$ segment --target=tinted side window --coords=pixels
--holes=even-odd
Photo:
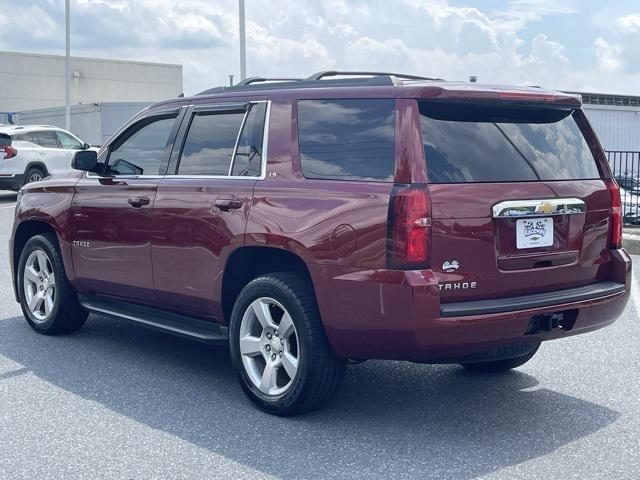
[[[163,163],[164,154],[175,120],[175,116],[161,117],[143,120],[126,131],[123,136],[117,139],[111,147],[109,154],[107,172],[113,175],[159,175]]]
[[[59,141],[64,149],[71,149],[78,150],[82,149],[82,144],[78,140],[64,132],[57,131],[56,133],[58,137]]]
[[[56,134],[52,131],[39,131],[32,134],[37,137],[37,144],[45,148],[62,148],[58,141]]]
[[[394,165],[395,111],[395,101],[391,99],[350,99],[346,100],[305,100],[298,103],[299,146],[303,173],[308,178],[356,180],[393,181]]]
[[[260,176],[261,172],[262,155],[266,107],[266,103],[253,104],[249,113],[239,140],[233,164],[232,176]]]
[[[178,168],[178,174],[185,175],[228,175],[233,151],[244,115],[244,111],[236,113],[219,113],[197,114],[193,116],[185,141]]]
[[[22,138],[19,140],[32,143],[35,146],[37,146],[38,139],[37,138],[33,133],[27,133],[19,136]]]
[[[439,104],[420,102],[421,123],[428,178],[431,183],[503,182],[577,179],[592,179],[600,177],[596,162],[574,118],[566,111],[493,108]]]

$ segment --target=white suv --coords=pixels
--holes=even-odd
[[[19,190],[24,184],[41,180],[51,174],[70,170],[74,151],[88,149],[92,147],[74,135],[57,127],[44,125],[27,125],[23,126],[7,125],[0,125],[0,134],[6,139],[4,143],[0,145],[0,190]]]

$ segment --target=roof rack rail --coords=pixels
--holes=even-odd
[[[223,86],[211,88],[201,92],[196,95],[207,95],[238,91],[263,90],[281,90],[295,88],[310,88],[376,86],[393,86],[397,83],[394,79],[438,81],[443,79],[396,73],[357,71],[322,71],[304,79],[283,77],[275,78],[250,77],[232,86]],[[330,77],[342,77],[340,76],[362,77],[366,78],[323,78]]]
[[[346,76],[387,76],[391,77],[391,76],[403,79],[416,80],[443,80],[439,78],[419,76],[406,74],[387,72],[365,71],[320,71],[306,78],[305,81],[320,80],[325,77]]]
[[[250,77],[234,85],[234,86],[244,86],[249,85],[253,83],[266,82],[289,82],[303,81],[303,78],[283,77],[260,77],[256,76],[254,77]]]

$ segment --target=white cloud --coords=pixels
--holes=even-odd
[[[609,72],[613,72],[619,69],[622,63],[621,56],[623,49],[621,46],[609,43],[604,39],[599,37],[594,41],[595,53],[600,69]]]
[[[627,32],[634,33],[640,33],[640,13],[636,14],[630,14],[625,16],[619,17],[616,21],[617,25]]]
[[[559,2],[552,0],[512,0],[501,10],[455,6],[444,0],[253,0],[247,3],[248,74],[253,75],[306,76],[315,71],[331,68],[392,70],[462,80],[475,73],[483,82],[529,84],[568,89],[584,88],[610,90],[614,84],[628,92],[640,92],[640,77],[632,71],[639,69],[640,14],[629,14],[614,20],[617,27],[595,34],[586,29],[578,32],[582,45],[592,45],[592,63],[574,58],[576,50],[569,51],[553,34],[535,32],[548,16],[576,15],[577,1]],[[227,84],[227,74],[238,72],[237,0],[73,0],[73,54],[183,63],[186,93],[193,93],[217,84]],[[11,31],[0,29],[0,49],[61,52],[63,48],[63,14],[61,2],[54,0],[0,0],[0,15],[14,19]]]

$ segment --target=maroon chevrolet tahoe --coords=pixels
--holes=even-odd
[[[371,359],[393,359],[429,363],[456,363],[476,372],[500,372],[525,364],[537,351],[541,342],[596,330],[614,322],[625,306],[630,292],[631,260],[621,245],[621,208],[619,191],[598,141],[581,108],[580,97],[536,88],[506,87],[453,82],[396,74],[322,72],[304,80],[252,78],[238,85],[154,104],[133,118],[98,152],[77,152],[72,173],[25,186],[19,194],[10,252],[16,296],[31,327],[42,334],[61,334],[78,330],[92,313],[116,317],[205,342],[227,343],[244,392],[264,411],[287,416],[320,407],[332,397],[342,381],[347,363]]]

